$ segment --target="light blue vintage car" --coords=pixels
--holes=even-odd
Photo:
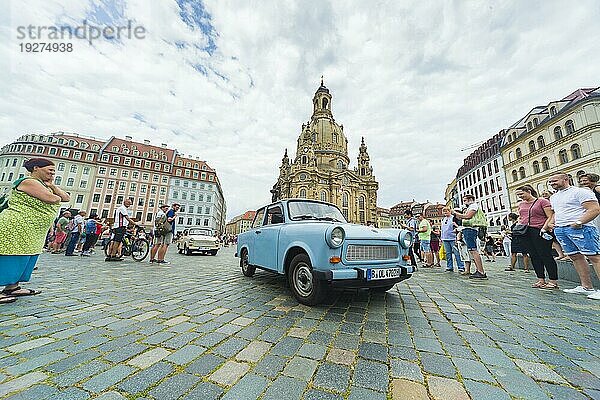
[[[408,230],[383,229],[348,223],[336,205],[324,202],[301,199],[287,199],[266,206],[257,211],[250,230],[239,235],[236,256],[240,257],[240,265],[244,276],[252,277],[258,268],[286,275],[293,294],[300,303],[311,305],[319,303],[332,287],[372,288],[381,291],[386,291],[402,280],[408,279],[415,270],[409,263],[408,250],[414,238]]]

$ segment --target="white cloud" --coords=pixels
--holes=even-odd
[[[485,139],[516,121],[532,107],[562,97],[578,87],[597,86],[599,8],[594,1],[566,2],[450,2],[278,1],[242,2],[209,0],[196,9],[187,1],[184,7],[189,24],[182,19],[177,1],[41,1],[5,2],[0,17],[0,63],[0,91],[0,143],[6,143],[27,132],[70,131],[101,138],[130,135],[139,140],[150,139],[157,144],[164,142],[184,153],[199,156],[217,169],[227,199],[229,217],[255,207],[270,199],[269,190],[276,178],[284,147],[293,155],[301,125],[310,118],[312,97],[322,73],[332,94],[334,117],[345,126],[351,159],[355,161],[361,136],[365,136],[380,189],[379,204],[388,207],[402,200],[442,200],[445,187],[467,154],[458,149]],[[92,4],[116,12],[122,5],[123,17],[145,27],[147,34],[144,40],[124,40],[119,44],[96,41],[93,48],[77,39],[73,54],[20,54],[16,37],[17,25],[50,25],[62,20],[81,21],[90,15]],[[141,114],[145,123],[133,117]]]

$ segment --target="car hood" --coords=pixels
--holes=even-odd
[[[397,229],[384,229],[378,228],[355,224],[336,224],[344,229],[346,235],[346,239],[355,240],[353,239],[376,240],[385,240],[398,241],[398,236],[401,230]]]

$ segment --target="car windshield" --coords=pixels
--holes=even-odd
[[[189,231],[189,235],[197,235],[212,236],[212,234],[210,230],[202,229],[192,229]]]
[[[340,211],[335,205],[315,202],[303,201],[290,201],[288,204],[288,210],[291,220],[298,220],[309,219],[342,222],[346,222],[346,220]]]

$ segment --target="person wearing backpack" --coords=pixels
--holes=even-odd
[[[476,268],[476,272],[469,275],[469,279],[487,279],[487,276],[483,267],[483,263],[477,247],[477,240],[481,228],[487,227],[487,221],[485,215],[478,204],[477,204],[473,195],[469,194],[465,194],[463,197],[463,202],[467,207],[464,212],[460,212],[456,209],[452,210],[452,215],[462,220],[462,235],[473,262]]]
[[[155,227],[154,232],[155,238],[154,245],[151,250],[150,262],[153,263],[155,262],[159,264],[167,264],[168,262],[164,260],[169,245],[173,240],[176,211],[180,208],[178,204],[174,204],[169,211],[169,204],[162,204],[160,207],[155,217]]]
[[[42,158],[33,158],[26,161],[23,165],[31,175],[13,182],[7,205],[0,213],[0,286],[4,286],[4,290],[0,294],[0,304],[14,302],[18,296],[38,295],[41,291],[31,289],[21,288],[20,283],[29,281],[39,255],[42,251],[46,235],[59,211],[61,202],[69,201],[70,197],[67,193],[54,185],[55,166],[52,161]]]
[[[97,240],[96,229],[97,231],[97,223],[96,219],[99,217],[95,214],[91,214],[89,219],[85,223],[84,231],[85,233],[85,242],[82,251],[81,256],[91,256],[90,249]]]

